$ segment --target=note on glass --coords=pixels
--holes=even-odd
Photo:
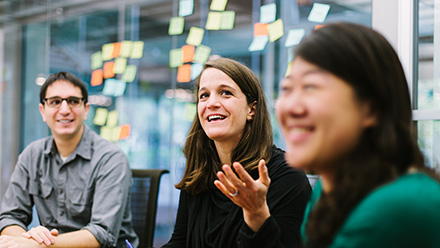
[[[235,11],[225,11],[221,13],[223,14],[222,15],[220,29],[223,30],[229,30],[234,28],[235,18]]]
[[[121,46],[120,57],[130,57],[132,51],[133,43],[134,42],[126,40],[121,42]]]
[[[269,34],[268,29],[269,24],[265,23],[255,23],[254,26],[254,37],[261,36],[267,36]]]
[[[256,38],[255,36],[248,50],[252,52],[253,51],[260,51],[264,49],[269,39],[268,36],[257,36]]]
[[[108,110],[105,108],[96,108],[95,116],[93,122],[96,125],[103,126],[105,123],[107,119],[108,114]]]
[[[222,13],[220,12],[216,12],[210,11],[208,14],[207,21],[205,27],[206,30],[219,30],[221,26],[222,17]]]
[[[91,69],[94,70],[99,68],[102,67],[103,62],[102,57],[102,53],[103,52],[99,51],[94,53],[91,55]]]
[[[192,103],[186,103],[185,108],[184,119],[188,121],[193,121],[195,117],[197,112],[196,109],[196,104]]]
[[[192,62],[194,58],[195,48],[193,45],[183,45],[181,49],[182,51],[182,61],[183,63]]]
[[[142,41],[136,41],[134,42],[133,43],[132,52],[130,57],[134,59],[138,59],[142,58],[143,54],[144,46],[144,42]]]
[[[118,96],[122,96],[125,92],[126,86],[126,82],[125,82],[122,80],[117,80],[115,89],[114,90],[113,96],[117,97]]]
[[[292,63],[292,61],[288,63],[286,72],[285,77],[289,75],[291,71]]]
[[[93,71],[92,70],[91,79],[91,83],[90,81],[91,86],[97,86],[102,84],[103,80],[103,71],[102,69],[98,69]]]
[[[179,16],[183,17],[188,16],[193,14],[194,6],[194,0],[180,0],[179,5]]]
[[[104,83],[104,87],[102,93],[105,95],[109,96],[113,96],[118,85],[117,79],[111,78],[110,79],[106,79]]]
[[[115,74],[121,74],[125,71],[127,64],[127,59],[122,57],[119,57],[114,60],[114,67],[113,69]]]
[[[114,75],[114,61],[108,61],[110,62],[105,62],[103,67],[104,71],[103,74],[103,78],[110,78],[114,77],[115,73]]]
[[[112,59],[113,51],[114,44],[112,43],[107,43],[102,46],[102,58],[104,61]]]
[[[177,77],[177,82],[182,83],[186,82],[190,82],[191,78],[191,64],[184,64],[178,68]]]
[[[203,45],[201,45],[196,48],[196,49],[194,57],[194,62],[203,64],[207,61],[209,57],[211,52],[211,48]]]
[[[269,38],[270,42],[273,42],[277,40],[283,36],[284,35],[283,22],[281,19],[278,19],[278,20],[274,22],[269,24]]]
[[[299,44],[299,43],[304,36],[305,34],[305,30],[303,29],[291,29],[293,30],[289,30],[285,43],[285,47],[290,47]]]
[[[111,141],[114,141],[115,142],[119,140],[120,132],[120,127],[111,127],[112,130],[112,134]]]
[[[125,139],[129,137],[130,135],[130,126],[129,124],[125,124],[120,126],[119,139]]]
[[[121,46],[121,42],[117,42],[113,43],[113,48],[112,57],[115,58],[120,56]]]
[[[312,22],[323,23],[326,18],[330,8],[330,5],[318,3],[314,3],[312,8],[310,12],[308,17],[308,21]]]
[[[169,66],[172,68],[174,68],[178,67],[183,64],[183,55],[181,47],[176,49],[171,49],[170,52]]]
[[[172,17],[170,20],[169,28],[168,33],[170,35],[179,35],[183,33],[184,29],[184,18],[182,17]]]
[[[200,74],[203,69],[203,64],[197,63],[193,63],[191,66],[191,80],[193,80],[197,78]]]
[[[226,0],[212,0],[210,7],[210,10],[220,11],[224,11],[226,7],[228,1]]]
[[[136,73],[137,69],[136,65],[128,65],[125,70],[123,74],[121,79],[126,82],[133,82],[136,76]]]
[[[112,141],[112,129],[111,127],[103,126],[102,126],[100,130],[100,134],[103,138],[108,140],[111,141]]]
[[[115,110],[111,110],[113,111],[108,112],[107,122],[107,126],[111,127],[115,127],[117,125],[118,119],[118,112]]]
[[[272,4],[262,5],[260,8],[260,23],[269,23],[275,21],[276,17],[276,4],[274,3],[270,3]]]
[[[204,33],[204,29],[197,27],[191,27],[187,38],[186,43],[192,45],[196,46],[200,45],[203,39]]]

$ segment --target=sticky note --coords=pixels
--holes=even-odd
[[[120,127],[111,127],[112,131],[112,134],[111,141],[115,141],[115,142],[119,140],[120,132]]]
[[[276,17],[276,4],[274,3],[270,3],[272,4],[262,5],[260,8],[260,23],[269,23],[275,21]]]
[[[304,36],[305,34],[305,30],[303,29],[292,29],[290,30],[289,30],[285,43],[285,47],[290,47],[299,44],[299,43]]]
[[[121,74],[125,71],[127,63],[127,58],[119,57],[114,60],[114,66],[113,70],[115,74]]]
[[[196,49],[194,57],[194,62],[203,64],[207,61],[209,57],[211,52],[211,48],[203,45],[201,45],[196,48]]]
[[[169,66],[172,68],[178,67],[183,64],[183,56],[182,49],[180,48],[176,48],[178,49],[174,49],[170,50],[170,53]]]
[[[253,51],[260,51],[264,49],[269,39],[269,37],[267,36],[257,36],[256,38],[255,36],[248,50],[252,52]]]
[[[273,42],[277,40],[283,36],[284,35],[283,22],[281,19],[276,20],[276,21],[269,24],[269,38],[270,42]]]
[[[177,77],[177,82],[181,83],[186,82],[190,82],[191,78],[191,64],[184,64],[178,68]]]
[[[314,31],[315,30],[316,30],[325,26],[326,25],[315,25]]]
[[[197,78],[200,74],[203,69],[203,64],[197,63],[193,63],[191,66],[191,80],[193,80]]]
[[[227,2],[227,0],[212,0],[210,7],[210,10],[223,11],[225,10]]]
[[[134,59],[138,59],[142,58],[143,55],[144,43],[143,41],[137,41],[133,42],[132,52],[130,57]]]
[[[95,115],[93,122],[95,125],[99,125],[100,126],[104,125],[107,119],[108,114],[108,110],[105,108],[96,108]]]
[[[194,0],[180,0],[179,5],[179,16],[182,17],[188,16],[193,14],[194,6]]]
[[[223,14],[222,15],[220,29],[223,30],[229,30],[234,28],[235,18],[235,11],[225,11],[221,13]]]
[[[100,135],[104,138],[110,141],[112,141],[112,128],[106,126],[102,126],[104,127],[101,127],[100,131]]]
[[[105,62],[103,67],[104,71],[103,74],[103,78],[110,78],[114,77],[115,73],[114,75],[114,61],[108,61],[110,62]]]
[[[191,27],[187,38],[186,43],[191,45],[198,46],[200,45],[203,39],[204,33],[204,29],[197,27]]]
[[[133,43],[134,42],[126,40],[121,42],[121,47],[120,56],[123,57],[130,57],[132,51]]]
[[[183,63],[192,62],[194,58],[195,48],[193,45],[185,45],[181,47],[182,53],[182,61]]]
[[[123,81],[128,82],[133,82],[136,76],[136,73],[137,69],[136,65],[128,65],[125,70],[121,78]]]
[[[254,37],[261,36],[267,36],[269,33],[268,28],[269,24],[265,23],[255,23],[254,26]]]
[[[205,27],[206,30],[219,30],[221,26],[222,17],[222,13],[220,12],[216,12],[210,11],[208,14],[207,21]]]
[[[113,57],[112,58],[113,52],[113,47],[114,47],[113,43],[107,43],[102,46],[102,60],[104,60],[104,61],[112,59]]]
[[[113,96],[117,97],[118,96],[122,96],[125,92],[126,87],[126,83],[124,81],[120,80],[116,80],[116,85],[114,89]]]
[[[106,79],[104,83],[104,87],[102,93],[105,95],[109,96],[113,96],[118,85],[117,85],[118,83],[116,79],[110,78],[111,79]]]
[[[182,17],[172,17],[170,20],[169,28],[168,33],[170,35],[179,35],[183,33],[184,29],[184,18]]]
[[[292,64],[293,62],[292,61],[288,63],[286,72],[285,77],[289,75],[290,75]]]
[[[102,57],[102,53],[103,52],[99,51],[94,53],[91,55],[91,69],[94,70],[99,68],[102,67],[103,62]]]
[[[113,48],[112,57],[114,58],[119,57],[121,49],[121,42],[117,42],[113,43]]]
[[[97,86],[102,84],[103,80],[103,71],[102,69],[98,69],[93,71],[92,70],[91,79],[91,83],[90,81],[91,86]]]
[[[113,111],[108,112],[107,121],[107,126],[111,127],[115,127],[117,125],[118,119],[118,112],[115,110],[111,110]]]
[[[197,109],[196,104],[192,103],[186,103],[185,108],[184,119],[188,121],[193,121],[196,115],[197,111]]]
[[[125,139],[129,137],[130,135],[130,126],[129,124],[125,124],[120,126],[119,139]]]
[[[330,5],[318,3],[314,3],[312,8],[310,12],[308,17],[308,21],[312,22],[323,23],[326,18],[328,13],[330,9]]]

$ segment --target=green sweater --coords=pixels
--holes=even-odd
[[[380,187],[369,194],[357,205],[347,217],[345,222],[335,236],[332,244],[327,247],[336,248],[348,247],[363,248],[376,248],[380,247],[389,248],[440,248],[440,184],[425,174],[419,173],[407,174],[390,183]],[[304,231],[310,210],[320,197],[322,189],[320,181],[318,182],[314,189],[309,203],[306,209],[304,221],[302,227],[302,235],[305,242],[306,240],[305,231]]]

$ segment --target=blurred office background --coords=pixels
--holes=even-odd
[[[182,149],[193,116],[194,102],[193,91],[194,81],[182,83],[176,81],[177,69],[169,67],[170,50],[182,47],[185,43],[190,26],[205,28],[211,0],[193,0],[193,13],[184,17],[185,23],[183,33],[179,35],[168,35],[170,19],[179,15],[180,0],[0,0],[0,159],[1,163],[0,196],[3,196],[18,155],[31,141],[49,135],[49,130],[42,120],[38,109],[39,99],[39,83],[52,73],[63,70],[77,74],[89,87],[91,108],[86,124],[100,134],[102,127],[94,122],[96,111],[100,107],[117,113],[117,124],[130,125],[130,135],[126,138],[114,141],[122,148],[128,157],[132,168],[165,168],[171,172],[162,178],[158,207],[155,241],[155,246],[159,246],[167,241],[172,233],[179,193],[174,187],[182,175],[185,164]],[[398,51],[408,78],[413,101],[416,136],[429,164],[439,170],[440,121],[440,72],[439,68],[440,48],[439,36],[434,36],[435,32],[440,32],[440,0],[434,0],[243,0],[228,0],[226,10],[235,12],[234,28],[229,30],[206,30],[201,44],[211,48],[210,56],[221,56],[235,59],[249,66],[260,79],[265,91],[272,117],[275,141],[278,146],[284,147],[273,112],[274,102],[277,97],[279,80],[285,75],[292,52],[292,47],[285,44],[289,29],[303,29],[307,36],[317,25],[338,21],[349,21],[371,26],[384,34]],[[92,70],[91,56],[102,49],[103,44],[125,41],[144,41],[143,57],[128,61],[137,67],[136,79],[126,85],[125,93],[117,97],[103,94],[103,86],[90,86]],[[249,47],[254,37],[254,24],[259,22],[261,5],[276,3],[276,18],[283,20],[284,35],[276,41],[268,43],[263,50],[250,52]],[[322,23],[311,22],[308,18],[315,3],[327,5],[331,8]]]

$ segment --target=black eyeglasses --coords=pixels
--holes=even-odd
[[[70,107],[79,107],[84,100],[85,102],[85,99],[84,98],[74,97],[73,96],[66,98],[56,97],[52,97],[43,99],[42,104],[46,103],[47,105],[48,106],[52,108],[59,108],[64,100],[67,102]]]

